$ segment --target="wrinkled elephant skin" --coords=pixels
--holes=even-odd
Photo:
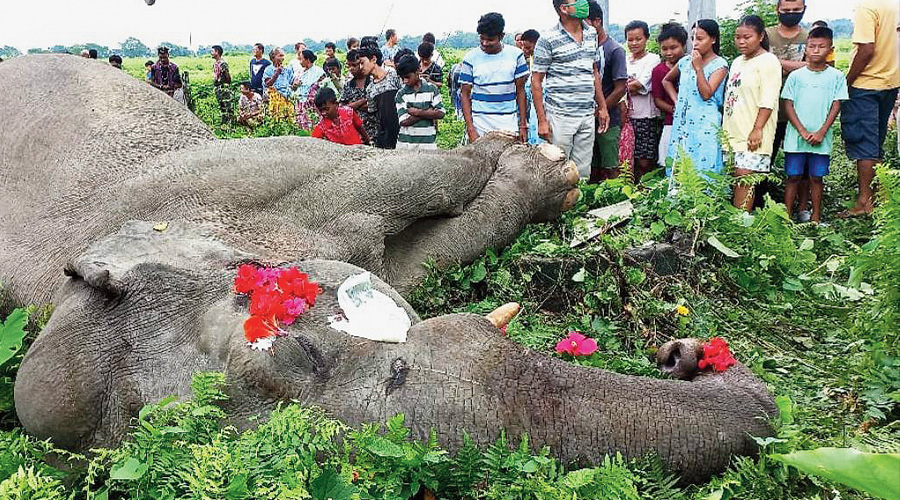
[[[130,222],[116,234],[97,243],[67,268],[70,278],[56,295],[56,311],[23,362],[15,389],[18,415],[30,433],[74,449],[117,443],[141,407],[171,394],[188,396],[191,374],[198,370],[221,370],[227,373],[229,400],[226,409],[236,425],[243,427],[281,401],[292,400],[318,405],[350,424],[384,420],[402,411],[417,437],[424,437],[434,428],[443,444],[455,449],[466,431],[482,445],[497,438],[502,428],[514,436],[528,431],[534,446],[549,445],[561,459],[597,462],[604,454],[619,451],[632,458],[654,452],[687,479],[696,480],[725,469],[732,455],[753,454],[756,448],[749,435],[764,436],[771,433],[766,417],[776,414],[773,402],[764,385],[739,363],[722,374],[696,374],[697,341],[685,340],[669,343],[660,350],[662,370],[693,381],[648,379],[577,366],[529,350],[509,340],[484,317],[466,314],[446,315],[422,321],[398,293],[378,279],[375,286],[405,310],[413,323],[407,343],[387,344],[352,337],[329,327],[329,318],[339,311],[336,290],[344,279],[363,270],[342,262],[313,260],[296,263],[324,288],[317,304],[287,329],[289,336],[276,340],[271,353],[249,349],[241,325],[248,316],[246,300],[232,293],[236,264],[251,259],[191,227],[176,222],[160,233],[144,222]],[[405,381],[388,389],[399,364],[407,369]]]
[[[575,201],[573,167],[554,147],[528,148],[503,135],[490,134],[470,146],[447,152],[378,151],[295,137],[217,141],[201,122],[166,95],[97,61],[59,55],[19,57],[0,65],[0,231],[0,282],[16,304],[54,302],[54,314],[24,359],[16,379],[15,399],[18,416],[28,432],[74,450],[117,444],[142,406],[172,394],[187,398],[192,372],[217,369],[227,373],[228,416],[242,428],[287,399],[320,406],[347,423],[382,421],[402,411],[417,438],[435,429],[443,444],[455,449],[467,431],[479,444],[493,441],[504,428],[513,436],[528,431],[534,446],[549,445],[561,459],[595,461],[614,451],[635,458],[653,452],[691,481],[725,469],[731,456],[755,453],[750,435],[771,435],[767,419],[777,411],[765,386],[740,364],[720,374],[697,374],[697,341],[681,340],[660,348],[662,370],[685,380],[647,379],[581,367],[529,350],[505,338],[491,322],[477,315],[453,314],[421,321],[401,296],[422,279],[426,260],[442,265],[472,262],[488,248],[503,248],[530,222],[552,220]],[[241,326],[248,315],[246,299],[232,293],[236,265],[246,261],[299,266],[325,290],[316,305],[292,324],[269,352],[248,349]],[[404,309],[412,321],[406,344],[387,344],[351,337],[328,326],[329,317],[340,312],[335,292],[342,282],[365,268],[378,276],[374,285]],[[406,379],[391,384],[400,366]]]

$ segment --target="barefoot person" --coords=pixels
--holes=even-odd
[[[896,0],[862,0],[857,7],[852,40],[856,47],[847,77],[850,99],[843,107],[841,119],[843,137],[848,158],[857,161],[858,185],[858,196],[854,206],[839,216],[846,217],[870,213],[873,209],[873,193],[871,184],[874,177],[874,166],[884,157],[883,145],[886,137],[888,120],[900,87],[900,66],[897,61],[898,43],[895,29],[898,23],[898,5]]]

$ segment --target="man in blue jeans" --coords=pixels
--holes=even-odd
[[[898,43],[896,29],[899,14],[897,0],[862,0],[858,5],[854,20],[854,31],[852,40],[856,47],[847,77],[850,99],[842,108],[842,131],[848,157],[857,162],[859,192],[855,206],[841,213],[841,218],[871,213],[874,207],[872,188],[871,184],[874,177],[874,167],[883,157],[883,145],[886,137],[888,120],[900,87],[900,64],[898,60]]]

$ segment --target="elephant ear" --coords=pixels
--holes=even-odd
[[[114,296],[121,295],[125,288],[125,276],[132,269],[143,264],[161,264],[177,268],[223,268],[234,262],[253,260],[254,256],[234,249],[222,243],[197,226],[181,222],[156,224],[144,221],[128,221],[115,233],[92,244],[84,253],[67,264],[64,271],[67,276],[82,279],[91,286]]]

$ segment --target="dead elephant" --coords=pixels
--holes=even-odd
[[[383,420],[402,411],[418,437],[435,428],[445,446],[455,447],[466,430],[480,443],[492,441],[504,428],[513,435],[528,431],[535,445],[550,445],[562,459],[595,461],[614,450],[632,457],[655,452],[691,480],[723,470],[732,455],[755,452],[748,435],[767,435],[775,404],[763,385],[743,365],[689,382],[639,378],[579,367],[528,350],[503,337],[494,325],[477,315],[449,315],[421,321],[400,295],[421,279],[424,261],[468,263],[488,249],[505,247],[529,222],[551,220],[576,201],[574,168],[554,148],[532,149],[501,135],[489,135],[468,148],[424,154],[351,148],[295,137],[217,142],[202,123],[163,93],[96,61],[58,55],[21,57],[0,65],[0,246],[0,279],[16,304],[54,302],[56,311],[22,363],[15,390],[18,415],[28,431],[74,449],[117,443],[140,408],[169,394],[188,395],[191,372],[218,369],[227,373],[230,415],[238,425],[288,399],[319,405],[349,423]],[[274,354],[247,349],[240,327],[248,312],[232,292],[235,264],[249,260],[278,264],[295,263],[324,285],[321,300],[276,342]],[[364,268],[385,279],[376,286],[404,309],[412,323],[407,343],[389,344],[362,340],[331,329],[326,320],[336,312],[335,292],[341,281]],[[663,348],[663,368],[690,377],[696,373],[696,342],[684,341]]]
[[[663,370],[693,381],[648,379],[581,367],[527,349],[509,340],[485,317],[466,314],[446,315],[422,321],[398,293],[378,279],[376,287],[403,308],[413,324],[406,343],[392,344],[352,337],[329,326],[329,317],[339,310],[336,289],[346,278],[363,270],[343,262],[312,260],[297,264],[324,288],[318,303],[288,328],[289,336],[276,340],[271,353],[249,349],[241,326],[248,315],[246,303],[233,294],[234,264],[252,257],[232,249],[190,226],[175,223],[160,233],[149,223],[131,222],[118,233],[97,243],[69,267],[70,278],[56,295],[56,310],[20,368],[15,393],[18,415],[29,432],[75,449],[117,443],[142,406],[171,394],[188,396],[191,374],[198,370],[221,370],[227,373],[229,400],[226,410],[240,427],[285,399],[318,405],[350,424],[379,421],[404,412],[415,436],[423,438],[434,428],[444,446],[458,447],[466,431],[482,444],[496,439],[503,428],[512,435],[528,432],[535,446],[549,445],[561,459],[596,462],[605,454],[619,451],[631,458],[654,452],[687,479],[696,480],[725,469],[732,455],[753,454],[756,446],[749,435],[763,436],[771,433],[766,417],[775,415],[774,403],[765,386],[740,364],[720,374],[697,374],[697,341],[685,340],[669,343],[659,351]]]

